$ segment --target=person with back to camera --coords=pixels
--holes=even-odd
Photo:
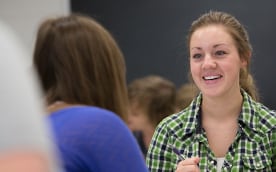
[[[144,77],[138,78],[129,83],[128,87],[129,105],[128,126],[133,132],[139,144],[141,149],[145,157],[147,152],[152,136],[156,127],[160,121],[168,115],[175,112],[175,105],[176,91],[174,83],[163,77],[156,75],[149,75]]]
[[[128,99],[127,96],[127,88],[125,76],[125,64],[123,55],[117,44],[109,32],[100,24],[90,17],[78,14],[70,14],[72,15],[55,18],[45,20],[39,27],[35,44],[34,59],[34,64],[37,70],[44,90],[49,113],[49,118],[53,129],[64,167],[67,172],[98,172],[113,171],[124,172],[128,171],[139,172],[148,171],[143,156],[135,139],[124,121],[126,119]]]
[[[221,171],[276,171],[276,113],[257,101],[257,94],[253,79],[249,72],[249,68],[252,51],[247,32],[240,22],[233,15],[223,12],[211,11],[204,14],[192,23],[187,39],[188,48],[190,57],[190,69],[193,80],[201,92],[185,110],[168,117],[161,122],[156,130],[147,155],[147,165],[151,171],[174,171],[178,172]]]

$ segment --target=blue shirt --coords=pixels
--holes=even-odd
[[[108,172],[112,171],[121,172],[125,172],[129,171],[136,172],[144,172],[148,171],[142,154],[134,137],[125,124],[117,115],[110,111],[96,107],[82,106],[76,106],[63,109],[50,114],[49,118],[52,125],[53,130],[63,163],[66,172]]]

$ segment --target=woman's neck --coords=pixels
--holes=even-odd
[[[233,94],[228,95],[228,97],[218,98],[217,99],[206,97],[203,96],[202,105],[202,114],[203,118],[213,118],[217,120],[224,120],[228,118],[237,118],[239,115],[241,110],[243,99],[242,95],[239,91],[239,93]]]
[[[52,113],[59,110],[63,109],[67,107],[73,106],[73,104],[69,104],[63,101],[57,101],[53,102],[54,103],[48,105],[47,110],[47,112]]]
[[[202,102],[202,126],[205,130],[210,148],[216,157],[224,157],[226,154],[230,146],[233,142],[235,138],[236,134],[238,130],[238,117],[240,113],[242,106],[243,98],[241,92],[236,94],[230,94],[226,97],[218,99],[214,99],[206,97],[203,97]]]
[[[147,149],[148,149],[149,146],[153,135],[154,133],[155,128],[154,127],[149,125],[150,126],[146,126],[143,130],[142,133],[143,131],[143,140]]]

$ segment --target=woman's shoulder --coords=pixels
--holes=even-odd
[[[270,132],[276,132],[276,111],[271,109],[260,102],[257,102],[251,99],[248,100],[248,101],[243,104],[242,111],[240,119],[242,121],[253,130],[261,134],[266,134]]]
[[[253,100],[246,92],[243,92],[243,97],[244,97],[240,119],[241,120],[245,123],[247,123],[249,127],[250,126],[252,130],[256,129],[260,131],[258,132],[266,133],[272,130],[275,130],[276,126],[276,111],[271,109],[263,104],[263,103]]]
[[[276,130],[276,111],[271,109],[263,104],[261,103],[256,103],[256,109],[255,113],[259,119],[259,124],[264,131],[267,131],[272,129]]]
[[[71,117],[74,118],[86,118],[91,119],[89,118],[106,119],[104,118],[118,119],[119,117],[117,114],[107,109],[102,108],[94,106],[84,106],[81,105],[77,106],[72,106],[61,109],[50,114],[50,117],[56,118],[66,116],[67,119]]]
[[[88,106],[71,106],[73,107],[68,107],[52,113],[49,117],[51,122],[55,129],[61,130],[57,128],[66,128],[75,129],[79,131],[83,129],[85,130],[89,129],[93,129],[89,131],[97,131],[93,128],[101,127],[101,128],[105,128],[105,130],[124,130],[126,127],[122,119],[115,113],[109,110],[98,107]]]
[[[128,169],[133,166],[141,171],[141,169],[146,169],[143,163],[143,158],[135,139],[127,126],[120,117],[113,112],[109,110],[97,107],[85,106],[76,106],[61,110],[55,114],[56,118],[53,122],[58,121],[59,124],[54,124],[58,142],[61,149],[62,155],[66,161],[70,165],[76,161],[75,159],[76,156],[87,162],[96,162],[94,163],[86,164],[90,169],[95,169],[95,163],[97,163],[97,168],[101,168],[104,171],[109,171],[112,169],[116,171],[124,171],[124,169]]]
[[[173,114],[168,116],[162,120],[162,123],[167,125],[170,126],[184,125],[183,127],[185,128],[185,123],[186,124],[196,123],[198,121],[197,119],[199,115],[200,111],[202,96],[200,93],[198,96],[193,99],[189,106],[188,106],[182,110],[179,111]]]
[[[184,135],[189,134],[195,131],[197,126],[198,126],[198,121],[199,113],[197,108],[195,109],[192,104],[190,106],[181,111],[166,117],[159,123],[157,127],[157,131],[161,132],[170,133],[170,135]]]

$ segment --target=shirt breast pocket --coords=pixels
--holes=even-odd
[[[257,171],[268,172],[272,171],[271,166],[272,166],[272,162],[270,158],[267,155],[267,154],[260,152],[256,153],[258,154],[248,154],[243,156],[242,159],[244,167],[243,168],[247,171]]]

